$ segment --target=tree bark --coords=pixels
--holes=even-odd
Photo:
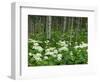
[[[76,36],[76,40],[77,42],[79,32],[80,26],[80,18],[78,18],[77,21],[77,25]]]
[[[51,37],[51,16],[48,16],[47,19],[46,31],[47,35],[47,39],[50,39]]]
[[[66,17],[64,17],[64,23],[63,32],[65,32],[66,28]]]
[[[72,40],[73,29],[74,19],[75,18],[71,17],[71,22],[70,33],[70,43]]]
[[[28,19],[28,30],[29,34],[33,32],[33,22],[31,16],[29,16]]]

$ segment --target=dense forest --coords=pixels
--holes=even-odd
[[[87,17],[73,17],[55,16],[44,16],[28,15],[28,66],[35,66],[52,65],[62,65],[79,64],[87,64],[88,62],[87,46],[88,40],[87,42],[88,30],[88,21]]]

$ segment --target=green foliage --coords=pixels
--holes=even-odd
[[[73,33],[71,36],[70,32],[67,32],[63,33],[60,31],[52,31],[51,34],[51,39],[47,40],[45,36],[43,35],[45,34],[40,33],[34,34],[30,34],[28,42],[28,66],[36,66],[57,65],[63,65],[80,64],[87,64],[88,62],[87,44],[87,32],[79,32],[77,35],[77,41],[76,39],[76,35],[73,31]],[[71,37],[71,42],[70,40]]]

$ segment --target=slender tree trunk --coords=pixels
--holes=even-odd
[[[68,17],[68,29],[70,32],[71,22],[71,17]]]
[[[65,32],[66,28],[66,17],[64,17],[64,23],[63,32]]]
[[[41,17],[39,17],[38,26],[39,30],[38,28],[38,31],[40,34],[42,32],[41,27]]]
[[[33,26],[33,22],[31,16],[29,16],[28,19],[28,25],[29,31],[28,29],[29,34],[33,32],[33,28],[32,30]]]
[[[34,17],[33,26],[33,34],[35,31],[35,19]]]
[[[48,31],[48,39],[52,38],[51,37],[51,16],[49,16],[48,23],[49,21],[48,28],[49,28]]]
[[[77,23],[76,34],[76,40],[77,42],[79,32],[80,26],[80,18],[77,19]]]
[[[73,30],[74,18],[72,16],[71,20],[71,24],[70,31],[70,41],[71,43],[72,39]]]
[[[51,16],[48,16],[47,19],[46,31],[47,33],[47,39],[50,39],[51,37]]]

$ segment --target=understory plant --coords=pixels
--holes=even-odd
[[[36,66],[57,65],[65,65],[80,64],[87,64],[88,62],[88,52],[87,54],[88,48],[86,34],[86,32],[81,33],[77,35],[77,37],[75,37],[73,33],[73,35],[71,35],[67,32],[68,33],[62,33],[62,34],[58,31],[54,32],[52,32],[51,35],[52,35],[51,39],[46,39],[43,35],[42,33],[38,34],[31,34],[31,35],[28,40],[28,66]],[[75,39],[77,38],[77,40]]]

